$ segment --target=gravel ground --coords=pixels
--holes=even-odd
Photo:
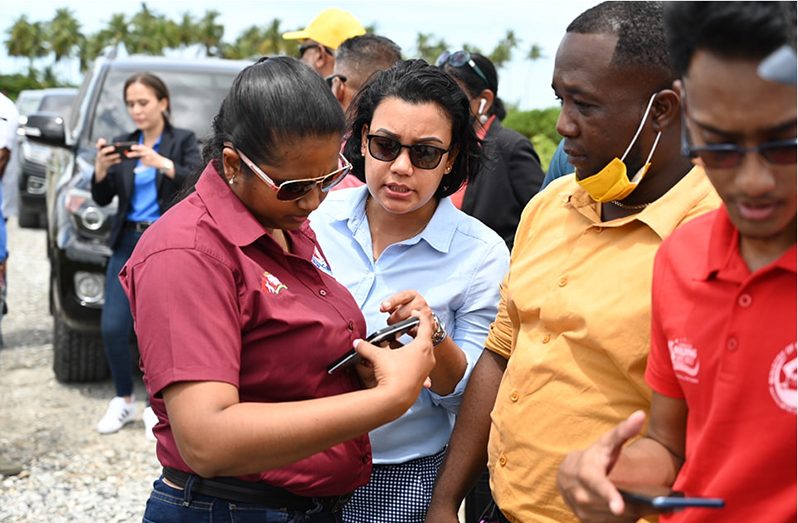
[[[94,384],[62,385],[55,380],[52,370],[52,319],[48,310],[49,263],[46,254],[45,232],[41,230],[19,229],[13,217],[8,223],[10,255],[8,270],[9,289],[8,296],[9,314],[4,317],[1,325],[5,346],[0,352],[0,459],[22,462],[24,470],[17,476],[0,477],[0,522],[105,522],[140,521],[152,482],[160,472],[153,443],[145,440],[143,423],[140,419],[113,435],[101,436],[94,428],[113,394],[111,381]],[[139,383],[137,393],[140,414],[144,407],[144,387]]]

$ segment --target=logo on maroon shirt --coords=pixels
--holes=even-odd
[[[264,271],[264,272],[261,278],[261,287],[263,292],[269,292],[273,294],[278,294],[288,287],[280,281],[277,277],[272,274],[268,272]]]
[[[668,340],[668,346],[674,372],[680,380],[686,381],[692,383],[698,383],[698,377],[700,369],[700,364],[697,349],[684,339],[675,339],[673,340]]]
[[[769,385],[771,395],[778,406],[787,412],[795,414],[798,401],[798,391],[797,387],[798,371],[798,362],[796,359],[796,344],[792,343],[783,349],[776,357],[771,366],[769,377]]]

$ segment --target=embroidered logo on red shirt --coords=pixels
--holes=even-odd
[[[796,359],[796,344],[792,343],[783,349],[776,357],[771,366],[769,377],[769,386],[771,395],[778,406],[789,413],[795,414],[798,401],[798,390],[797,386],[798,374],[798,362]]]
[[[668,340],[668,345],[673,368],[675,373],[679,379],[692,383],[698,383],[698,379],[700,368],[697,349],[684,339],[676,339],[672,340]]]
[[[280,281],[277,277],[272,274],[268,272],[264,271],[264,272],[261,278],[261,287],[263,292],[269,292],[273,294],[278,294],[288,287]]]
[[[314,265],[319,269],[332,277],[332,272],[326,260],[317,247],[314,249],[314,253],[311,260]]]

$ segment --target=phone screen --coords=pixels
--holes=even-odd
[[[418,325],[420,320],[416,317],[412,317],[374,332],[367,337],[366,341],[375,345],[379,345],[386,342],[394,341]],[[327,370],[329,375],[338,370],[349,366],[359,361],[359,355],[353,348],[330,365]]]
[[[131,151],[131,146],[138,142],[115,142],[113,144],[115,153],[122,155],[127,152]]]

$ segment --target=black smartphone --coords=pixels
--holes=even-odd
[[[393,324],[374,332],[367,337],[366,341],[375,345],[396,340],[403,335],[419,324],[419,318],[412,317],[397,323]],[[327,369],[328,375],[340,369],[344,368],[359,361],[359,355],[354,348],[333,362]]]
[[[682,492],[672,490],[667,486],[645,485],[615,484],[625,501],[650,507],[657,511],[664,512],[678,510],[686,508],[723,508],[725,504],[724,500],[720,498],[697,497],[687,496]]]
[[[127,141],[121,142],[115,142],[110,145],[114,145],[114,152],[121,155],[125,158],[125,153],[132,151],[132,146],[137,144],[139,142]]]

